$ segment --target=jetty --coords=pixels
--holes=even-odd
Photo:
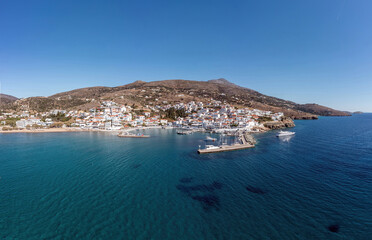
[[[198,149],[198,151],[197,151],[199,154],[210,153],[222,152],[238,150],[255,147],[255,143],[256,143],[255,139],[250,134],[246,133],[239,133],[238,138],[238,143],[233,144],[229,145],[222,145],[218,146],[210,145],[206,145],[206,149]]]

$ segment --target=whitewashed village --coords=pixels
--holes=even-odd
[[[284,116],[281,112],[276,113],[256,109],[242,108],[237,108],[216,100],[211,99],[209,102],[196,102],[180,103],[172,105],[167,104],[152,106],[146,106],[140,110],[134,108],[136,106],[120,105],[111,101],[103,101],[99,107],[92,108],[88,111],[69,111],[57,109],[41,113],[37,113],[26,111],[14,112],[0,112],[0,128],[4,131],[8,130],[60,128],[77,128],[83,130],[87,130],[116,131],[125,129],[149,127],[164,127],[185,128],[214,130],[223,129],[241,129],[252,132],[262,131],[265,129],[264,122],[280,122]]]

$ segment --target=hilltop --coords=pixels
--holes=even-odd
[[[2,94],[0,92],[0,105],[9,104],[13,103],[17,100],[19,99],[15,97],[10,95]]]
[[[26,108],[38,111],[45,111],[53,109],[82,110],[86,110],[99,105],[101,101],[111,100],[120,104],[126,104],[144,108],[147,106],[170,104],[193,101],[201,101],[205,102],[212,99],[231,104],[237,107],[247,107],[277,112],[282,111],[285,115],[295,119],[316,119],[318,115],[325,116],[347,116],[347,113],[319,105],[315,104],[299,104],[289,101],[265,95],[251,89],[239,86],[222,78],[208,81],[176,80],[168,80],[147,82],[139,81],[124,85],[115,87],[103,87],[103,86],[83,88],[60,93],[47,97],[31,97],[14,101],[6,106],[17,109]]]

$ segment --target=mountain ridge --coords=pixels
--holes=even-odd
[[[277,112],[282,111],[285,115],[295,119],[316,119],[318,115],[325,116],[347,116],[347,113],[316,104],[300,104],[278,98],[265,95],[251,89],[239,86],[223,78],[204,81],[199,81],[178,79],[164,80],[145,82],[140,80],[127,84],[115,87],[109,87],[101,86],[82,88],[55,94],[48,97],[32,97],[24,99],[18,99],[7,106],[17,109],[26,106],[32,110],[43,111],[54,109],[81,110],[86,110],[95,106],[98,106],[101,101],[109,100],[114,101],[120,104],[129,104],[144,108],[150,106],[192,101],[209,101],[213,99],[239,107],[248,107]]]

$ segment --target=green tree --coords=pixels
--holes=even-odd
[[[20,120],[20,118],[7,118],[5,121],[5,125],[10,125],[8,126],[15,127],[16,125],[16,121]]]
[[[52,124],[51,124],[50,128],[60,128],[64,125],[63,124],[62,122],[56,122]]]
[[[258,122],[261,123],[265,122],[272,121],[272,118],[267,116],[262,116],[258,118]]]
[[[56,114],[52,114],[47,118],[51,118],[54,122],[66,122],[70,120],[71,118],[71,116],[67,117],[66,114],[59,112]],[[46,117],[42,119],[44,120],[45,122]]]
[[[176,111],[176,109],[172,107],[172,108],[167,109],[165,112],[165,117],[170,119],[175,120],[179,117],[187,117],[187,115],[185,111],[185,109],[177,109]]]

